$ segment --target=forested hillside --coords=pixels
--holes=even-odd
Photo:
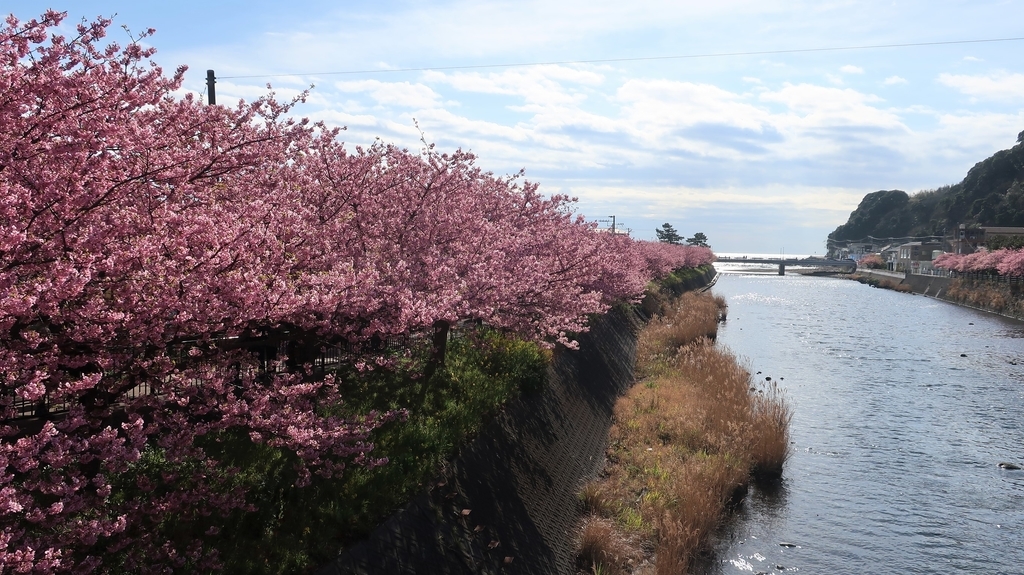
[[[910,195],[900,190],[879,191],[867,194],[845,224],[839,226],[828,236],[829,242],[855,241],[870,236],[877,238],[912,236],[943,235],[959,224],[997,226],[1024,226],[1024,130],[1018,136],[1016,145],[1009,149],[1000,151],[975,165],[960,183]]]

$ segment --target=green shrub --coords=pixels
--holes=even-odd
[[[404,358],[408,369],[395,371],[347,372],[337,378],[345,388],[346,404],[330,408],[340,413],[365,413],[370,410],[407,409],[408,420],[389,422],[373,433],[374,457],[388,457],[388,464],[371,469],[353,466],[345,471],[344,476],[331,479],[315,476],[312,485],[296,489],[295,456],[287,451],[252,443],[246,435],[209,437],[204,448],[236,472],[232,479],[247,491],[247,499],[255,509],[234,514],[209,540],[233,574],[278,574],[303,572],[330,561],[343,547],[359,539],[423,489],[425,483],[435,478],[442,466],[496,414],[505,403],[523,393],[533,393],[543,389],[551,352],[494,330],[478,328],[450,341],[445,364],[428,382],[411,377],[424,358]],[[154,526],[163,535],[169,536],[176,530],[196,528],[194,519],[182,517],[177,525]],[[160,461],[159,454],[150,454],[147,472],[159,472],[149,468]]]

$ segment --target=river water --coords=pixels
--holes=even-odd
[[[829,574],[985,573],[1024,574],[1024,472],[1000,469],[1000,461],[1024,465],[1024,324],[924,297],[877,289],[845,279],[746,273],[724,273],[713,290],[729,300],[728,322],[719,331],[719,341],[740,357],[759,378],[772,377],[784,388],[794,412],[791,427],[792,453],[779,488],[768,491],[753,490],[722,539],[712,570],[715,574],[799,572]]]

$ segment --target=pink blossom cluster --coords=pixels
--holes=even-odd
[[[982,273],[995,273],[1006,276],[1024,276],[1024,249],[1004,249],[989,251],[983,249],[971,254],[961,254],[945,253],[937,257],[933,263],[934,267],[963,273],[973,272]]]
[[[886,265],[879,254],[868,254],[861,257],[857,262],[858,267],[873,269],[881,269],[886,267]]]
[[[647,262],[648,275],[653,278],[659,277],[679,268],[694,268],[713,263],[716,258],[711,249],[706,247],[675,244],[662,242],[640,241],[638,244]]]
[[[26,23],[9,16],[0,35],[0,366],[0,572],[37,573],[102,571],[102,558],[117,555],[125,572],[214,568],[218,560],[202,536],[216,531],[216,518],[253,507],[227,468],[202,445],[231,435],[291,452],[299,485],[343,472],[346,464],[379,465],[368,439],[372,430],[402,413],[372,413],[352,419],[326,415],[343,400],[333,377],[316,377],[303,357],[279,357],[271,367],[226,342],[275,337],[307,342],[361,342],[375,336],[423,331],[439,320],[477,319],[545,342],[572,345],[568,333],[586,330],[586,317],[620,300],[637,300],[648,280],[673,268],[712,262],[711,250],[641,242],[601,232],[574,212],[571,197],[541,195],[535,183],[483,172],[470,152],[438,153],[431,145],[416,153],[380,143],[350,151],[338,140],[339,130],[288,116],[298,100],[282,105],[271,96],[233,107],[207,106],[190,95],[174,97],[185,68],[167,78],[141,42],[152,30],[124,46],[101,46],[109,20],[79,24],[75,36],[50,35],[65,15],[53,11]],[[68,407],[58,418],[44,410],[36,420],[13,422],[16,403],[44,401]],[[171,542],[154,535],[166,519],[209,528]]]

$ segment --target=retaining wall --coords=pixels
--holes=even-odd
[[[898,285],[906,286],[914,293],[944,299],[950,285],[951,279],[946,277],[923,275],[905,274],[901,272],[895,272],[860,268],[856,271],[856,275],[869,276],[879,279],[892,282]]]
[[[909,287],[913,293],[934,297],[953,304],[1017,319],[1024,320],[1024,288],[1018,283],[995,282],[971,279],[909,274],[904,277],[900,274],[875,270],[859,269],[857,273],[891,281]]]
[[[902,282],[902,285],[908,285],[914,293],[931,296],[941,299],[946,299],[944,296],[950,285],[951,279],[947,277],[909,274]]]
[[[577,494],[583,482],[596,475],[602,466],[614,402],[632,385],[637,333],[643,322],[635,309],[622,307],[594,320],[591,330],[579,338],[579,351],[559,349],[550,368],[548,383],[543,391],[512,402],[454,461],[441,478],[362,542],[343,552],[336,561],[318,570],[316,575],[418,573],[471,575],[480,573],[533,574],[574,573],[574,536],[580,511]],[[710,267],[694,288],[709,284],[716,274]]]

